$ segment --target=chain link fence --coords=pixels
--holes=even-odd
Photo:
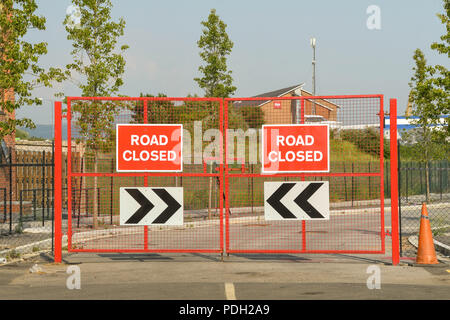
[[[448,236],[450,233],[450,183],[449,174],[450,168],[448,160],[436,161],[432,161],[427,164],[415,161],[402,159],[401,152],[399,154],[399,196],[400,236],[401,240],[400,247],[400,252],[401,256],[410,257],[416,257],[416,251],[417,239],[419,232],[422,203],[426,202],[434,239],[450,245]],[[427,197],[427,188],[429,191]]]

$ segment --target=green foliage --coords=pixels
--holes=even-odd
[[[1,109],[7,113],[11,113],[23,106],[36,104],[41,106],[42,100],[32,97],[32,90],[37,87],[41,86],[51,87],[53,80],[60,81],[64,80],[64,75],[59,69],[53,68],[46,70],[39,66],[39,58],[47,53],[47,43],[43,42],[33,43],[24,40],[28,36],[27,34],[30,29],[41,30],[45,30],[45,26],[46,18],[34,14],[38,7],[35,0],[2,0],[0,7],[0,80]],[[18,126],[30,128],[35,128],[33,121],[27,118],[21,119],[10,119],[0,122],[0,139],[7,135],[12,134]],[[15,99],[5,99],[14,93]]]
[[[372,128],[367,128],[363,130],[344,130],[340,131],[339,135],[341,140],[347,141],[353,144],[360,150],[365,153],[370,154],[374,156],[380,156],[380,135],[379,131]],[[384,140],[383,143],[384,149],[383,147],[384,158],[390,158],[389,143],[388,141]]]
[[[434,66],[435,75],[432,80],[435,89],[434,91],[435,95],[437,112],[441,114],[450,114],[450,72],[445,66],[441,65]],[[440,43],[436,42],[432,43],[431,48],[441,54],[446,54],[449,59],[450,57],[450,0],[444,0],[444,12],[437,15],[441,22],[445,27],[446,33],[439,38],[444,42]],[[441,140],[448,139],[450,136],[449,126],[450,118],[446,118],[446,124],[444,130],[436,132]]]
[[[29,137],[29,133],[24,130],[18,129],[16,129],[16,138],[18,138],[24,140],[28,139]]]
[[[408,157],[413,160],[423,163],[435,160],[444,160],[450,158],[450,144],[445,141],[436,141],[432,139],[428,128],[425,129],[421,128],[415,128],[402,133],[402,137],[403,145],[400,146],[402,154],[402,157]]]
[[[211,9],[208,20],[201,22],[204,28],[202,35],[197,43],[199,48],[201,49],[200,56],[205,63],[205,66],[200,66],[198,70],[202,73],[203,77],[194,79],[205,92],[205,97],[220,97],[224,98],[228,97],[234,93],[236,89],[232,84],[233,80],[231,75],[231,71],[227,70],[227,56],[230,54],[233,47],[233,43],[229,38],[226,32],[226,25],[218,16],[215,9]]]
[[[259,129],[264,123],[264,113],[262,109],[260,107],[256,106],[245,106],[239,109],[239,110],[243,116],[244,119],[248,126],[248,127],[253,128]]]
[[[86,83],[79,82],[78,86],[82,91],[82,96],[89,96],[93,97],[102,96],[111,96],[117,93],[120,87],[123,83],[122,76],[124,72],[125,60],[122,55],[128,46],[123,44],[120,48],[120,52],[116,52],[117,46],[118,38],[124,34],[125,22],[122,18],[117,22],[112,21],[111,14],[112,4],[110,0],[72,0],[72,3],[80,9],[81,17],[81,25],[77,28],[68,23],[71,19],[68,15],[64,21],[65,28],[68,34],[67,39],[72,41],[73,50],[71,52],[73,59],[73,63],[67,65],[68,70],[79,74],[86,78]]]
[[[105,96],[112,96],[116,94],[123,83],[122,76],[124,72],[125,60],[122,55],[129,46],[123,45],[117,50],[118,38],[124,34],[125,22],[122,18],[117,22],[112,21],[111,14],[112,4],[110,0],[72,0],[73,4],[79,8],[81,15],[80,26],[73,26],[68,15],[64,21],[65,28],[68,34],[67,39],[72,41],[73,50],[71,52],[74,61],[66,66],[67,70],[70,74],[78,73],[85,82],[78,82],[77,86],[82,90],[82,96],[92,97]],[[77,116],[77,123],[80,129],[79,134],[81,138],[94,153],[100,150],[105,151],[110,150],[113,145],[112,141],[115,133],[115,118],[124,107],[122,103],[107,103],[103,101],[92,101],[85,103],[79,102],[72,104],[72,109]]]
[[[166,100],[157,100],[153,101],[149,100],[151,101],[147,101],[147,123],[164,124],[176,123],[173,118],[175,114],[174,105],[172,101]],[[136,103],[135,109],[133,115],[133,122],[138,123],[144,123],[144,102],[140,101]],[[140,97],[154,97],[156,96],[149,94],[142,94],[141,92]],[[161,98],[167,97],[165,94],[159,93],[156,97]]]

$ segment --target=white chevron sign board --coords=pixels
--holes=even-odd
[[[179,226],[183,226],[183,187],[120,187],[120,225],[127,226],[139,226],[158,225]]]
[[[264,182],[264,204],[265,220],[280,220],[284,221],[291,220],[329,220],[330,215],[329,194],[329,181],[307,181],[293,182]]]

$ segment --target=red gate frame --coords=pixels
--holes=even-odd
[[[380,98],[380,109],[379,113],[380,123],[380,174],[355,174],[355,176],[380,176],[381,234],[382,250],[376,252],[370,251],[369,253],[385,253],[384,206],[384,170],[383,159],[384,95],[346,95],[344,96],[287,97],[265,98],[232,98],[223,100],[218,98],[207,100],[220,102],[220,130],[222,134],[221,154],[225,161],[220,162],[220,191],[222,195],[225,188],[225,208],[227,208],[225,216],[225,249],[223,237],[223,215],[224,207],[223,198],[220,196],[220,250],[211,251],[214,252],[227,253],[238,252],[229,250],[229,216],[228,212],[229,204],[229,171],[227,159],[223,154],[227,155],[228,103],[233,101],[274,99],[279,100],[301,100],[301,123],[304,123],[304,100],[309,99]],[[83,97],[68,97],[67,102],[67,113],[62,115],[62,102],[55,102],[55,111],[54,115],[55,125],[55,173],[54,177],[55,197],[54,201],[55,223],[55,232],[54,261],[60,264],[62,260],[62,129],[62,118],[67,118],[68,150],[71,150],[70,119],[70,104],[72,100],[113,100],[144,101],[144,108],[147,106],[148,101],[156,100],[179,101],[206,101],[201,98],[138,98],[106,97],[91,98]],[[390,132],[391,175],[392,179],[391,198],[391,226],[392,248],[392,263],[397,266],[399,262],[398,201],[397,140],[397,99],[390,99],[390,117],[391,121]],[[197,174],[173,173],[169,174],[153,173],[141,173],[134,176],[143,176],[145,180],[150,176],[198,176],[211,177],[216,175],[207,173]],[[209,250],[151,250],[129,250],[135,252],[210,252]],[[345,253],[344,251],[329,251],[324,250],[314,251],[301,250],[294,253]],[[72,252],[81,251],[92,251],[90,250],[79,250],[69,249],[71,244],[71,228],[69,228],[67,235],[69,245],[68,250]],[[303,174],[286,174],[281,176],[299,177],[303,179],[311,174],[301,173]],[[130,174],[105,174],[99,176],[129,176]],[[340,174],[326,173],[320,173],[324,176],[339,176]],[[345,251],[347,253],[367,253],[366,251]],[[124,252],[124,250],[101,250],[108,252]],[[248,177],[261,175],[240,173],[242,175]],[[306,239],[303,235],[302,248],[306,247]],[[68,152],[68,168],[71,168],[70,164],[70,152]],[[305,221],[302,225],[302,233],[305,234]],[[279,253],[293,253],[290,249]],[[68,187],[71,188],[71,179],[68,179]],[[71,226],[71,214],[68,214],[68,219]],[[70,172],[69,178],[77,175]],[[68,205],[71,211],[71,202],[69,198]],[[91,173],[85,176],[92,176],[96,175]],[[272,251],[259,251],[267,253]],[[148,114],[144,110],[144,116]],[[70,191],[67,197],[71,197]]]
[[[144,107],[143,111],[144,117],[143,122],[147,124],[147,109],[149,101],[207,101],[219,103],[219,129],[221,133],[220,149],[220,153],[223,154],[223,99],[217,98],[197,98],[145,97],[67,97],[67,110],[65,117],[67,120],[67,137],[68,143],[67,150],[71,150],[72,144],[71,137],[71,105],[72,101],[142,101]],[[148,227],[144,225],[144,249],[72,249],[72,195],[69,191],[67,196],[68,208],[68,228],[67,235],[68,247],[68,252],[127,252],[131,253],[148,252],[172,252],[223,253],[224,246],[223,235],[224,224],[223,219],[223,199],[221,196],[219,201],[220,209],[220,248],[216,249],[148,249]],[[118,173],[76,173],[72,172],[72,167],[71,152],[68,152],[67,161],[67,189],[71,191],[72,185],[71,178],[76,177],[131,177],[144,177],[144,186],[148,186],[148,176],[154,176],[177,177],[219,177],[220,185],[220,193],[223,194],[223,174],[224,168],[222,159],[221,159],[218,173],[210,173],[158,172],[140,172]],[[63,116],[61,114],[61,104],[60,102],[55,105],[55,145],[61,146],[61,120]],[[61,241],[62,235],[61,229],[62,202],[58,202],[57,210],[55,207],[56,221],[59,229],[55,234],[56,241]],[[55,163],[55,181],[59,181],[61,177],[61,163]],[[62,198],[61,186],[55,184],[55,197]],[[61,158],[62,154],[61,147],[55,148],[57,152],[55,158]],[[61,251],[58,246],[58,256],[55,255],[55,261],[61,261],[60,254]]]
[[[230,176],[227,156],[225,156],[225,187],[226,201],[225,206],[226,210],[225,217],[225,249],[227,254],[232,253],[325,253],[341,253],[364,254],[385,254],[385,242],[384,201],[384,151],[383,147],[384,127],[384,95],[343,95],[341,96],[311,96],[279,97],[261,97],[239,98],[227,98],[224,105],[225,119],[224,127],[225,137],[225,155],[227,155],[227,150],[228,138],[227,134],[228,126],[228,103],[235,101],[265,101],[270,100],[275,101],[290,100],[300,100],[301,104],[301,117],[300,122],[302,125],[305,121],[305,116],[304,112],[305,100],[332,99],[380,98],[380,108],[378,113],[380,124],[380,173],[353,173],[352,176],[369,176],[380,177],[380,210],[381,216],[380,225],[381,250],[376,251],[360,250],[306,250],[306,222],[302,221],[302,250],[230,250],[230,237],[229,204],[229,180]],[[335,177],[349,175],[340,173],[277,173],[269,175],[272,177],[297,177],[303,179],[312,176],[326,176]],[[268,177],[259,173],[242,173],[231,175],[234,177]],[[393,228],[392,234],[399,231]]]

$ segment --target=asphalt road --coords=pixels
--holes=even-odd
[[[371,261],[363,257],[330,255],[232,255],[222,262],[218,255],[187,254],[95,254],[79,253],[64,256],[64,264],[57,265],[50,263],[43,257],[34,258],[34,260],[0,267],[0,299],[109,299],[220,300],[239,300],[280,299],[285,300],[320,299],[450,299],[450,264],[432,267],[387,266],[375,260]],[[66,272],[69,266],[79,266],[81,289],[68,290],[66,283],[69,276]],[[368,277],[372,275],[366,271],[369,266],[380,267],[380,289],[368,289],[367,285]],[[38,273],[30,273],[29,268],[37,263],[42,271]]]

